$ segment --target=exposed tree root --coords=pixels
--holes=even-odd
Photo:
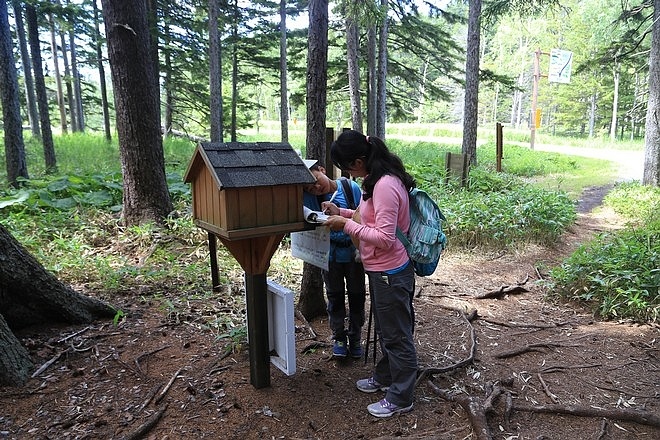
[[[555,404],[530,406],[514,404],[512,408],[515,411],[521,411],[538,413],[565,414],[582,417],[606,418],[612,420],[628,421],[660,428],[660,416],[652,413],[640,410],[632,410],[620,408],[612,409],[589,407],[585,407],[570,405],[563,405]]]

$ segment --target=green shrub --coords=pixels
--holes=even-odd
[[[609,206],[618,214],[630,222],[639,223],[651,222],[660,218],[660,188],[646,185],[642,185],[637,181],[632,183],[623,183],[618,185],[611,191],[607,195],[604,200],[605,205]]]
[[[580,246],[562,265],[551,270],[552,280],[550,285],[558,295],[570,299],[584,301],[592,304],[597,314],[604,318],[628,318],[640,322],[657,321],[660,310],[660,221],[654,221],[638,229],[621,230],[617,232],[602,234],[591,242]]]

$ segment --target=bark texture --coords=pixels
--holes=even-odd
[[[6,2],[2,1],[0,5],[0,101],[2,105],[4,126],[4,140],[7,177],[9,184],[17,186],[17,177],[28,178],[25,156],[25,151],[22,130],[22,122],[20,112],[18,84],[15,64],[13,56],[11,34],[8,19],[8,12]]]
[[[62,282],[49,272],[11,236],[12,235],[0,224],[0,381],[0,385],[20,386],[27,381],[32,365],[28,354],[11,331],[30,326],[49,322],[70,323],[74,324],[90,322],[97,318],[112,318],[116,312],[114,308],[98,300],[80,295]]]
[[[463,134],[462,151],[463,154],[470,154],[471,158],[471,163],[477,165],[476,148],[478,120],[478,98],[479,76],[479,62],[480,30],[481,0],[469,0],[468,34],[467,41],[466,66],[466,74],[464,108]]]
[[[306,153],[308,159],[318,159],[321,164],[325,166],[326,150],[326,129],[327,75],[328,32],[328,0],[311,0],[309,4],[309,25],[307,83],[307,99],[306,104],[307,110]],[[303,277],[298,308],[308,320],[325,313],[325,303],[323,295],[323,286],[320,270],[306,263],[303,266]]]
[[[39,115],[41,132],[41,139],[43,146],[45,163],[47,170],[52,171],[56,170],[57,165],[54,147],[48,102],[47,92],[43,70],[43,63],[40,45],[37,12],[36,7],[30,4],[25,4],[25,15],[28,32],[28,38],[31,54]]]
[[[173,209],[166,181],[160,122],[159,93],[148,24],[147,2],[128,0],[103,0],[102,5],[115,98],[117,127],[124,183],[122,219],[127,226],[150,222],[160,223]]]
[[[645,156],[643,180],[644,185],[660,186],[660,0],[654,0],[654,21],[652,35],[652,42],[650,54],[649,69],[649,95],[646,119],[645,144]]]

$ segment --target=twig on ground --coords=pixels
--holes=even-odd
[[[607,428],[608,422],[607,424],[607,419],[603,419],[602,423],[601,424],[601,428],[596,440],[602,440],[607,434]]]
[[[470,329],[470,340],[471,344],[470,353],[468,357],[452,365],[445,367],[427,368],[422,370],[418,376],[415,386],[419,385],[421,381],[432,375],[444,373],[455,370],[464,366],[472,363],[474,360],[476,349],[476,339],[474,326],[471,324],[471,320],[476,319],[476,310],[468,315],[461,313],[461,317],[465,320]]]
[[[144,353],[140,355],[135,359],[135,363],[138,370],[142,375],[143,373],[140,364],[140,360],[156,353],[171,347],[171,345],[168,345],[161,347],[151,351],[147,353]]]
[[[593,368],[600,367],[602,364],[581,364],[583,365],[565,366],[550,366],[542,368],[539,372],[546,373],[552,373],[560,371],[575,369],[589,368]]]
[[[536,374],[538,378],[541,383],[546,394],[551,399],[553,403],[559,403],[559,400],[556,395],[553,394],[549,389],[540,372]]]
[[[512,295],[515,294],[519,294],[529,292],[529,290],[519,285],[511,286],[503,285],[498,289],[475,295],[474,298],[477,299],[484,299],[499,298],[503,296],[508,294]]]
[[[154,401],[157,404],[163,399],[176,379],[183,369],[184,368],[180,368],[173,376]]]
[[[571,323],[565,322],[546,324],[524,323],[499,321],[491,318],[481,317],[481,320],[492,324],[506,327],[511,328],[523,328],[546,329],[555,328],[567,325]]]
[[[569,405],[563,405],[555,404],[530,406],[513,404],[512,410],[539,413],[566,414],[581,417],[602,417],[613,420],[628,421],[650,426],[660,427],[660,416],[646,411],[638,410],[631,410],[619,408],[611,409],[592,407],[585,407]]]
[[[137,428],[134,432],[126,436],[122,437],[122,440],[137,440],[143,438],[149,431],[155,427],[158,422],[162,417],[164,413],[167,408],[167,403],[151,417]]]
[[[525,346],[510,350],[501,352],[493,355],[496,358],[503,359],[517,356],[518,355],[533,351],[540,352],[544,352],[543,348],[544,349],[563,347],[578,347],[583,345],[575,344],[567,344],[563,343],[564,341],[548,341],[546,342],[529,344]],[[574,339],[580,339],[586,336],[584,336]]]
[[[33,373],[31,377],[34,378],[41,374],[43,372],[59,359],[62,355],[70,351],[70,349],[68,348],[58,353],[49,360],[46,362]]]
[[[141,412],[144,408],[146,408],[151,401],[154,397],[160,388],[162,384],[156,384],[150,391],[147,396],[147,397],[140,407],[137,409],[136,414]]]
[[[57,341],[59,343],[65,342],[70,339],[79,335],[87,331],[92,327],[90,326],[88,326],[83,329],[70,335],[63,338]]]

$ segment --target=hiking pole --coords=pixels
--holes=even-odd
[[[373,305],[370,299],[369,315],[367,333],[365,352],[364,357],[364,361],[365,365],[367,364],[369,349],[369,347],[371,339],[371,333],[372,317],[373,313],[372,309]]]

